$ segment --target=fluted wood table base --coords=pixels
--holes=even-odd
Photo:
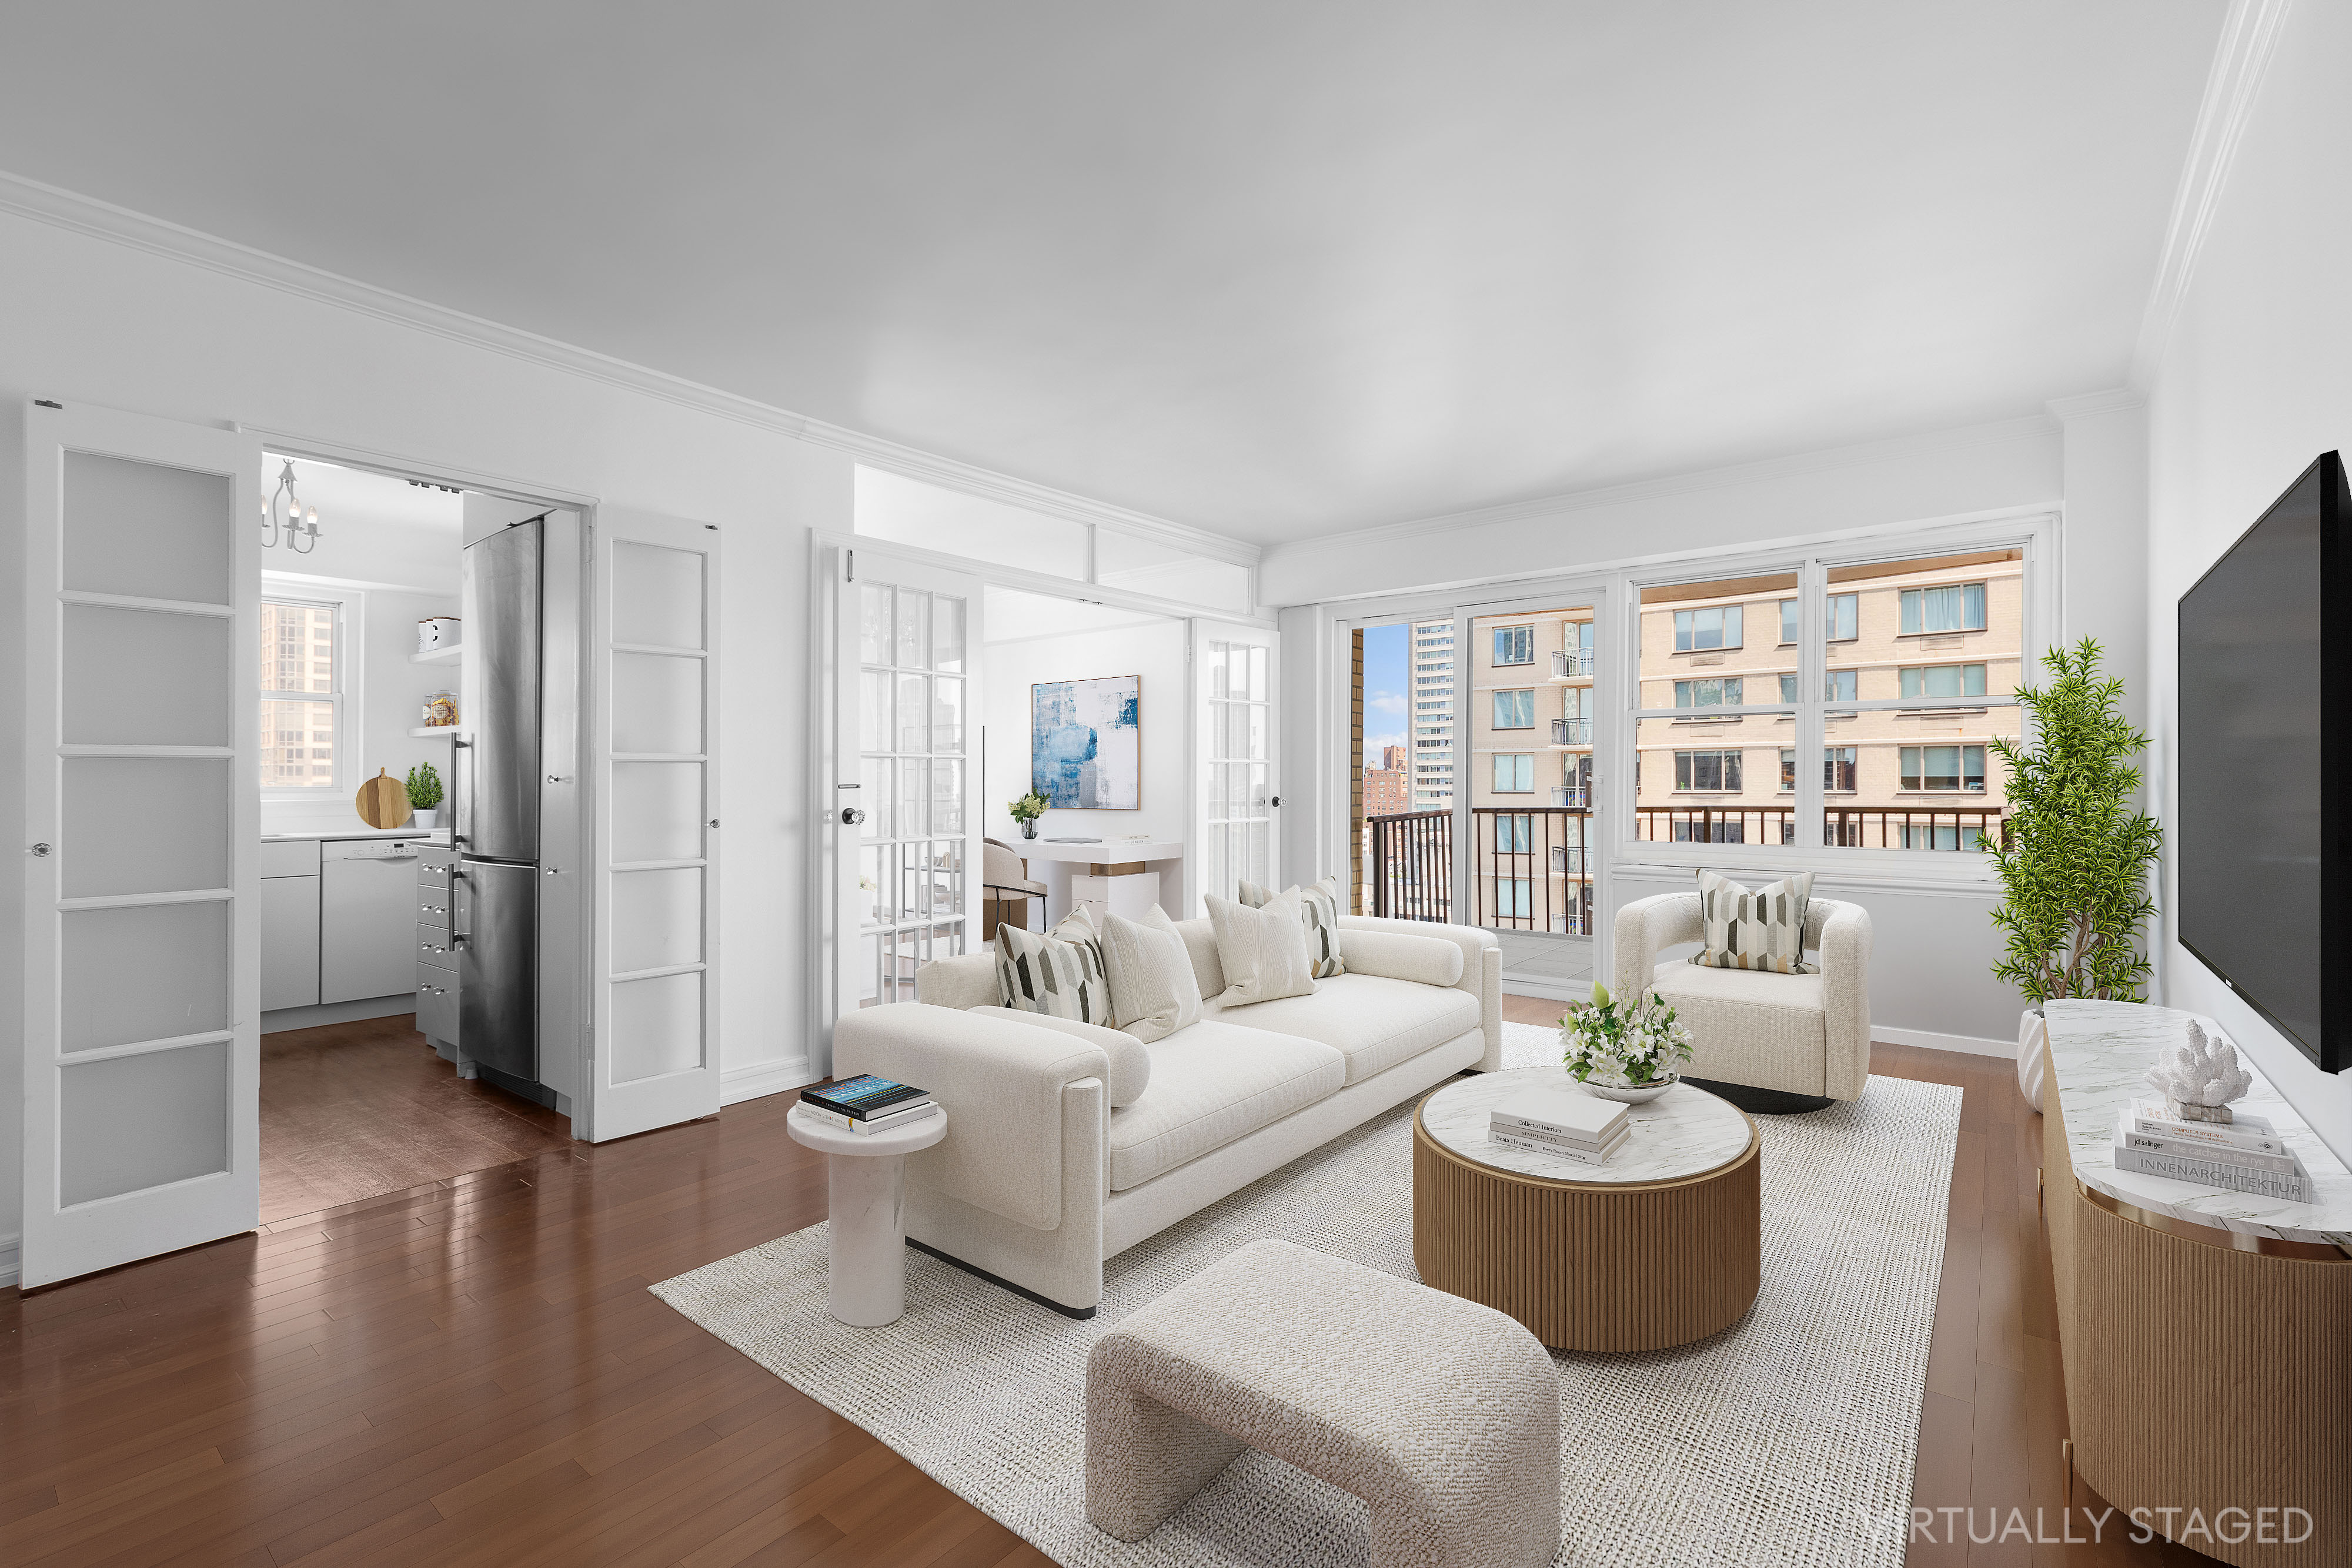
[[[1465,1159],[1433,1141],[1416,1113],[1413,1174],[1414,1259],[1423,1283],[1504,1312],[1552,1348],[1621,1353],[1684,1344],[1724,1330],[1742,1317],[1755,1300],[1760,1278],[1760,1145],[1752,1133],[1746,1152],[1714,1170],[1675,1181],[1638,1185],[1566,1182],[1517,1174]]]

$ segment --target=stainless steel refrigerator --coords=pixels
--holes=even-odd
[[[454,851],[450,915],[459,972],[459,1045],[464,1056],[500,1087],[546,1101],[539,1084],[537,920],[541,850],[541,656],[543,522],[535,519],[499,528],[463,550],[464,698],[449,781]]]

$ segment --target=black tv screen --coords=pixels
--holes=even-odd
[[[2352,1019],[2344,944],[2352,927],[2341,906],[2352,894],[2347,810],[2352,804],[2352,715],[2341,710],[2352,698],[2352,605],[2345,531],[2352,508],[2338,454],[2321,456],[2179,601],[2176,852],[2176,924],[2184,946],[2327,1072],[2346,1067]]]

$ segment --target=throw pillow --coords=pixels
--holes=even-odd
[[[1081,906],[1045,935],[1033,935],[1018,927],[1000,925],[995,934],[1000,1003],[1007,1008],[1114,1028],[1115,1017],[1098,936],[1086,910]]]
[[[1139,922],[1111,915],[1105,921],[1102,946],[1113,1011],[1120,1021],[1118,1027],[1144,1043],[1158,1041],[1200,1019],[1201,999],[1186,945],[1163,910],[1154,907]]]
[[[1312,994],[1316,989],[1300,901],[1286,892],[1258,909],[1211,894],[1206,901],[1227,988],[1217,999],[1223,1007],[1241,1006],[1288,996]]]
[[[1312,973],[1316,978],[1332,977],[1346,972],[1339,938],[1340,883],[1336,874],[1304,889],[1294,885],[1284,893],[1300,898],[1303,920],[1307,931]],[[1264,907],[1278,895],[1260,885],[1243,879],[1236,883],[1236,902],[1251,907]]]
[[[1249,907],[1264,907],[1276,894],[1273,890],[1245,880],[1237,880],[1235,901]]]
[[[1711,967],[1798,974],[1812,972],[1801,959],[1811,873],[1803,872],[1754,891],[1710,871],[1698,872],[1703,931],[1701,949],[1689,962]]]

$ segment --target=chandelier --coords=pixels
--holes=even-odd
[[[320,532],[316,507],[305,507],[294,491],[295,478],[291,460],[287,460],[278,486],[264,507],[262,521],[264,549],[283,545],[294,553],[310,553],[314,550]],[[278,505],[281,496],[285,503],[282,513]]]

